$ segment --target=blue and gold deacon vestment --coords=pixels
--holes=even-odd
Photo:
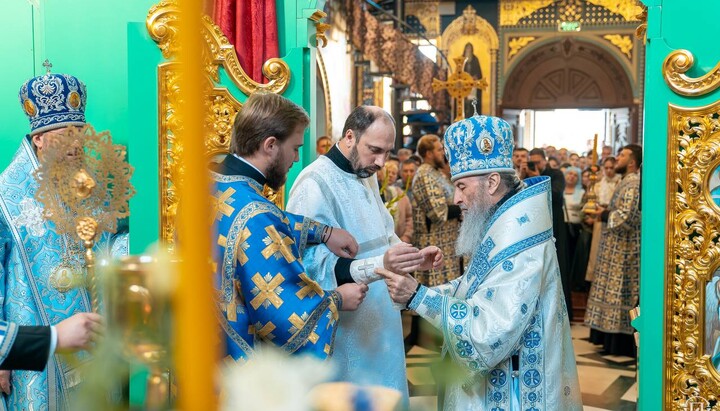
[[[259,345],[272,344],[290,354],[305,353],[324,359],[331,355],[341,299],[338,292],[325,291],[307,275],[301,259],[305,245],[318,243],[324,226],[310,219],[284,212],[262,195],[265,179],[260,172],[247,163],[233,155],[229,155],[211,172],[214,183],[213,255],[215,263],[217,301],[220,321],[225,334],[226,354],[235,360],[244,361],[250,358]]]

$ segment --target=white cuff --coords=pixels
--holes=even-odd
[[[50,326],[51,332],[51,341],[48,358],[49,360],[55,353],[55,351],[57,347],[57,343],[58,339],[57,331],[55,326]]]
[[[353,261],[350,266],[350,274],[354,281],[359,284],[369,284],[375,281],[383,279],[382,277],[373,271],[377,268],[384,268],[383,260],[384,258],[384,254],[377,256]]]

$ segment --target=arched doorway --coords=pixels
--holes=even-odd
[[[630,80],[624,68],[613,54],[596,44],[573,37],[567,37],[548,42],[528,52],[514,67],[505,81],[501,99],[501,115],[517,128],[515,136],[522,136],[524,131],[518,117],[522,110],[584,109],[607,109],[609,133],[607,142],[617,147],[630,142],[637,141],[638,109],[633,97],[633,91]]]

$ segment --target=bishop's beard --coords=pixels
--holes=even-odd
[[[482,236],[486,229],[493,205],[486,202],[480,199],[476,199],[473,205],[467,209],[463,215],[463,220],[461,224],[456,242],[455,249],[457,256],[471,256],[478,248],[483,240]]]

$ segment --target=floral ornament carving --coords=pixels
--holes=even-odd
[[[617,48],[625,55],[630,59],[632,58],[633,41],[631,37],[628,35],[613,34],[603,35],[604,39],[608,40],[611,44]]]
[[[518,54],[520,50],[526,46],[537,38],[533,36],[525,36],[523,37],[514,37],[509,39],[508,46],[509,49],[508,54],[508,60]]]
[[[687,50],[680,49],[672,52],[667,56],[663,64],[662,70],[665,81],[672,90],[679,95],[688,96],[698,96],[706,94],[720,87],[720,62],[708,73],[700,77],[694,78],[690,77],[685,74],[694,64],[694,56]]]
[[[548,6],[553,3],[554,0],[522,0],[518,1],[500,1],[500,26],[509,26],[517,24],[521,19],[530,15],[540,9]]]
[[[635,0],[584,0],[589,3],[606,8],[612,12],[620,15],[627,21],[637,21],[643,7],[639,1]]]
[[[666,310],[667,325],[666,350],[666,404],[672,404],[672,409],[686,409],[698,397],[717,402],[720,389],[720,375],[711,362],[704,345],[703,326],[705,318],[705,287],[719,265],[720,257],[720,210],[710,197],[709,182],[711,174],[720,164],[720,102],[709,106],[696,108],[685,108],[669,105],[669,133],[667,215],[668,228]]]

